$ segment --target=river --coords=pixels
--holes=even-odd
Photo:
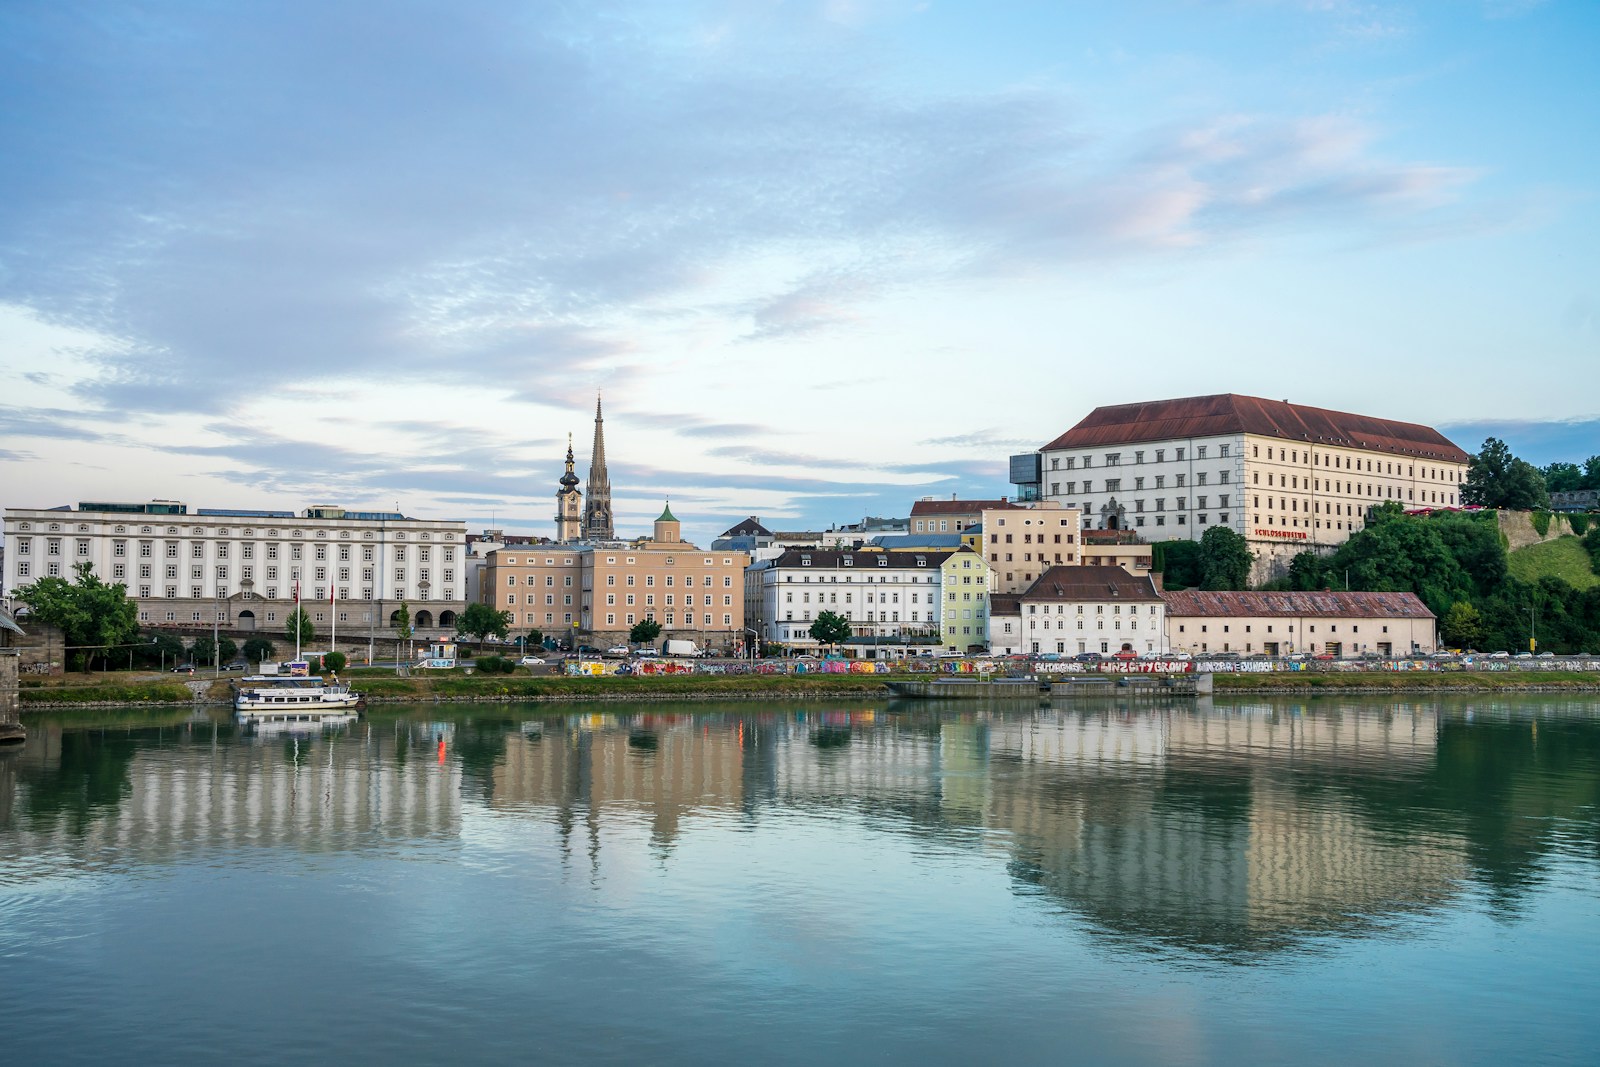
[[[259,736],[216,711],[79,713],[31,718],[27,745],[0,755],[0,1046],[11,1064],[314,1062],[1372,1064],[1594,1063],[1600,1034],[1600,698],[1527,697],[1231,698],[1168,703],[1111,701],[1045,709],[854,700],[819,703],[383,707],[338,732]]]

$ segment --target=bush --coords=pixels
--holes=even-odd
[[[320,657],[313,655],[309,655],[305,657],[305,661],[308,665],[309,673],[314,675],[322,673],[322,662]]]
[[[345,669],[348,661],[346,655],[340,652],[334,651],[323,657],[323,665],[328,671],[336,673]]]
[[[1581,537],[1585,535],[1589,525],[1589,517],[1587,513],[1570,513],[1566,517],[1573,535]]]
[[[1547,537],[1552,515],[1549,511],[1536,510],[1530,513],[1530,520],[1534,528],[1541,538]]]

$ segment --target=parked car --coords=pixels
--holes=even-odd
[[[1130,649],[1123,649],[1113,654],[1113,658],[1120,660],[1129,661],[1133,660],[1137,658],[1137,653]]]
[[[1061,654],[1054,652],[1041,653],[1037,658],[1043,661],[1052,662],[1062,660]]]
[[[629,647],[625,645],[618,645],[610,647],[606,650],[606,654],[611,655],[625,656],[629,655],[630,651]]]
[[[1541,659],[1554,658],[1555,654],[1550,651],[1545,651],[1537,654],[1536,658]]]
[[[526,666],[545,665],[546,659],[533,655],[524,655],[518,661],[520,665]]]
[[[195,666],[186,664],[176,666],[171,669],[171,673],[193,675],[195,672]]]
[[[242,672],[247,669],[247,664],[241,660],[223,665],[222,670],[231,672],[235,671]]]
[[[1074,661],[1084,663],[1097,663],[1101,661],[1102,655],[1097,652],[1083,652],[1077,654],[1073,657]]]

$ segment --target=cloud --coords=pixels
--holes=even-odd
[[[1600,454],[1600,415],[1560,420],[1480,420],[1440,424],[1440,431],[1468,452],[1476,452],[1489,436],[1504,440],[1513,454],[1538,466],[1545,466],[1555,462],[1581,463],[1590,456]]]
[[[752,438],[771,432],[769,427],[751,423],[724,423],[689,414],[628,411],[623,415],[630,423],[642,426],[669,430],[681,436],[712,438],[725,438],[729,437]]]
[[[488,3],[467,8],[420,3],[386,24],[379,47],[366,47],[371,16],[338,4],[285,11],[239,4],[204,10],[129,9],[115,20],[54,18],[13,8],[2,85],[29,102],[30,122],[8,128],[11,154],[34,161],[0,178],[8,209],[0,224],[0,296],[118,339],[77,394],[112,411],[229,412],[240,399],[218,376],[422,380],[461,360],[513,402],[573,404],[597,384],[648,369],[637,328],[685,306],[739,317],[747,340],[806,337],[858,321],[862,304],[912,285],[1099,258],[1178,251],[1317,216],[1349,226],[1444,204],[1472,175],[1445,165],[1385,162],[1372,150],[1369,132],[1345,120],[1236,116],[1152,131],[1123,145],[1095,141],[1062,92],[1036,88],[913,98],[878,82],[839,19],[794,17],[781,47],[730,28],[738,48],[685,42],[638,12],[639,33],[559,9]],[[746,272],[747,262],[773,256],[821,263],[797,274]],[[748,294],[727,303],[710,292],[729,273]],[[94,145],[94,167],[67,146]],[[683,432],[726,433],[710,423]]]
[[[81,421],[94,418],[94,413],[67,409],[26,408],[0,406],[0,434],[24,437],[38,437],[80,441],[99,441],[108,439],[103,432],[78,425]]]

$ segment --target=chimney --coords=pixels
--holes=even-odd
[[[1152,571],[1150,577],[1156,592],[1159,594],[1164,594],[1164,573]]]

